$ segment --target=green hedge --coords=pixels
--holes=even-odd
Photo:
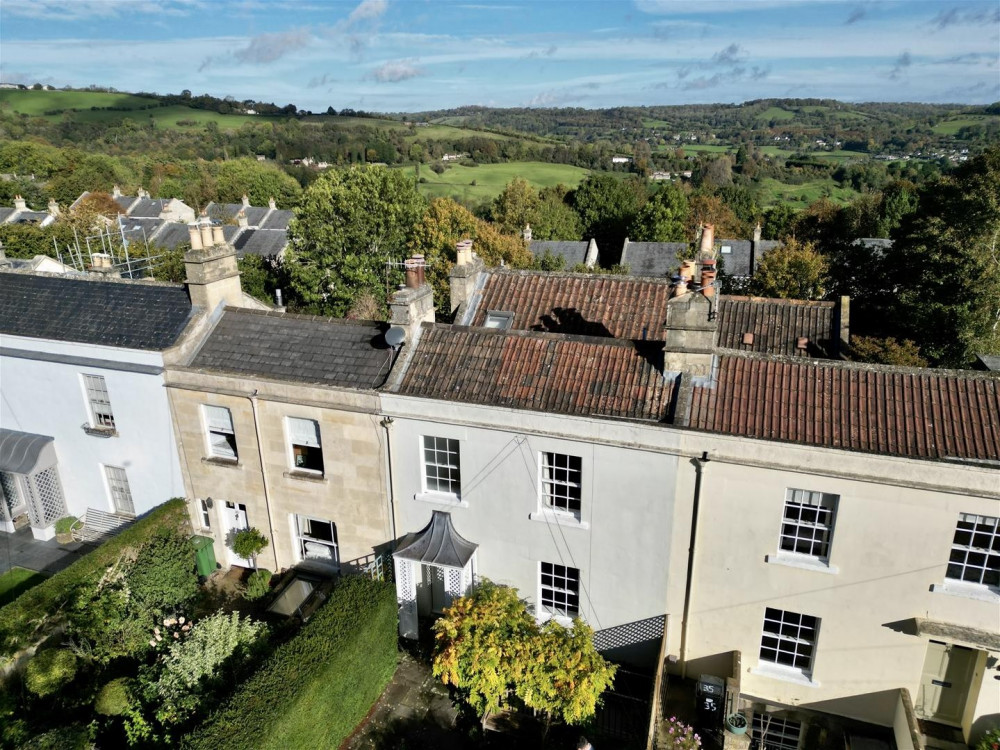
[[[126,548],[140,546],[162,528],[187,531],[189,523],[185,500],[176,498],[160,506],[62,571],[22,594],[16,599],[0,609],[0,663],[24,647],[32,644],[52,631],[62,620],[62,610],[71,600],[78,587],[96,582],[108,567],[117,561]],[[195,554],[192,548],[192,566]]]
[[[397,608],[394,587],[388,583],[355,577],[340,580],[327,601],[291,640],[279,647],[263,665],[224,705],[186,739],[184,746],[192,750],[255,750],[339,746],[363,720],[391,678],[396,666]]]

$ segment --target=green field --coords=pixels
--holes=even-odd
[[[772,106],[760,113],[757,118],[758,121],[764,120],[765,121],[776,120],[780,121],[791,120],[795,119],[795,112],[776,106]]]
[[[798,185],[785,184],[771,178],[766,178],[760,183],[759,204],[763,207],[768,207],[781,203],[787,203],[795,207],[805,207],[810,203],[824,196],[836,203],[846,204],[857,198],[857,193],[850,188],[842,187],[832,179],[817,179]]]
[[[942,135],[955,135],[961,128],[970,127],[977,125],[985,125],[990,122],[997,122],[1000,118],[996,116],[982,115],[966,115],[966,116],[945,120],[937,123],[931,129],[934,133]]]
[[[0,90],[0,106],[10,106],[12,111],[33,116],[40,116],[46,111],[61,109],[69,109],[88,110],[92,107],[123,107],[131,109],[157,104],[156,100],[127,94],[95,92],[67,91]]]
[[[436,174],[425,165],[420,167],[420,177],[427,180],[418,184],[421,193],[429,197],[449,197],[474,202],[495,197],[514,177],[520,177],[537,187],[548,187],[561,183],[574,188],[591,172],[583,168],[567,165],[536,162],[513,162],[472,167],[453,165],[440,175]],[[412,170],[412,166],[402,168]]]

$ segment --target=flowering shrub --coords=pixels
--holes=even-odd
[[[667,744],[664,747],[679,750],[697,750],[702,747],[702,742],[699,734],[697,734],[691,726],[684,723],[672,716],[665,724]]]
[[[977,746],[977,750],[1000,750],[1000,728],[989,730],[986,734],[980,741]]]

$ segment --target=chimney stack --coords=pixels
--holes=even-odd
[[[762,238],[762,226],[759,220],[754,228],[753,235],[753,241],[755,245],[760,243]]]
[[[27,209],[25,199],[19,194],[14,197],[14,204],[15,210],[23,211]]]
[[[244,303],[235,249],[223,240],[217,243],[213,241],[213,226],[204,218],[200,223],[189,225],[192,248],[184,255],[187,287],[192,304],[211,312],[221,304],[240,306]],[[221,234],[221,224],[217,228]]]
[[[485,270],[485,263],[473,254],[473,243],[471,239],[463,239],[456,244],[456,262],[450,273],[450,295],[449,306],[456,322],[460,321],[472,298],[477,289],[481,276]]]
[[[532,240],[532,232],[530,224],[526,224],[523,233],[523,238],[526,243],[530,243]]]
[[[137,190],[137,196],[140,198],[149,198],[150,196],[148,192],[140,186]]]
[[[245,208],[250,206],[250,202],[247,194],[245,192],[242,196],[242,204]]]
[[[705,224],[702,229],[702,233],[699,248],[699,253],[710,256],[714,255],[714,224]]]
[[[275,198],[271,197],[268,202],[269,208],[273,210],[276,209],[276,205]]]
[[[117,198],[122,197],[122,193],[119,186],[115,183],[112,190],[112,197]]]
[[[426,265],[423,256],[418,255],[407,259],[404,263],[405,275],[405,284],[390,299],[391,324],[406,328],[408,341],[414,341],[422,322],[434,322],[435,314],[432,287],[426,282],[424,270]]]
[[[48,203],[48,213],[54,217],[58,217],[60,214],[60,209],[58,204],[54,199],[50,199]]]
[[[695,376],[709,377],[711,373],[717,337],[717,322],[711,301],[702,294],[688,294],[674,297],[668,301],[664,341],[664,372],[680,372]]]
[[[241,209],[237,215],[237,220],[239,227],[244,228],[248,228],[248,219],[245,210]]]
[[[91,265],[88,270],[90,273],[108,278],[120,278],[121,274],[114,266],[112,256],[105,253],[93,253],[91,256]]]

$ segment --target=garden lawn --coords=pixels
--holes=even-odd
[[[586,169],[569,165],[538,162],[512,162],[496,164],[486,164],[473,167],[452,165],[441,175],[436,174],[426,165],[420,166],[420,177],[427,180],[418,184],[419,191],[428,197],[446,197],[475,202],[496,197],[510,181],[519,176],[537,188],[553,186],[561,183],[572,188],[577,187],[591,172]],[[413,166],[404,167],[412,172]]]
[[[14,567],[0,576],[0,607],[15,600],[19,595],[46,579],[46,575],[18,567]]]

